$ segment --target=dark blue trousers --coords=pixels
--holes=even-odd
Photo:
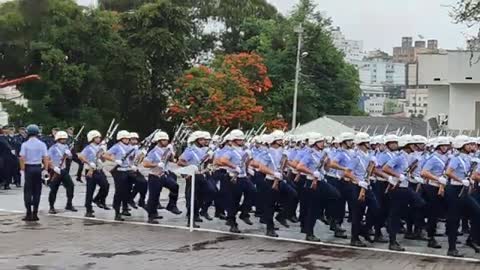
[[[317,182],[317,188],[315,189],[312,188],[312,180],[306,179],[305,190],[305,211],[304,232],[308,235],[313,235],[314,228],[316,221],[321,215],[321,211],[324,207],[329,212],[333,212],[337,211],[341,203],[341,195],[335,187],[326,181],[322,180]]]
[[[265,180],[267,188],[264,192],[265,207],[264,210],[264,219],[267,226],[267,230],[273,230],[274,228],[273,218],[275,209],[275,204],[281,201],[285,201],[285,206],[279,214],[279,218],[284,219],[291,211],[290,206],[292,206],[292,202],[297,198],[297,192],[288,184],[284,181],[280,181],[278,185],[278,190],[272,189],[274,181],[272,180]]]

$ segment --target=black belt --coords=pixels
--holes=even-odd
[[[25,167],[40,167],[43,165],[39,164],[25,164]]]

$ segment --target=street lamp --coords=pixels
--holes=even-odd
[[[298,89],[300,70],[301,69],[300,62],[300,57],[309,54],[301,54],[302,41],[302,37],[304,30],[301,23],[296,27],[294,28],[294,32],[299,34],[298,35],[297,55],[296,64],[295,82],[294,91],[293,109],[292,118],[292,129],[295,129],[296,125],[297,103]]]

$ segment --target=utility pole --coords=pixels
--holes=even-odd
[[[298,35],[297,55],[296,64],[295,82],[294,91],[293,109],[292,116],[292,128],[293,130],[296,126],[297,102],[298,90],[299,78],[301,67],[300,60],[301,56],[302,38],[303,32],[304,30],[301,23],[296,27],[294,28],[294,32],[299,34]]]

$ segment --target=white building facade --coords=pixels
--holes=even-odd
[[[350,40],[346,39],[344,35],[341,31],[340,27],[335,27],[331,32],[331,34],[334,46],[345,54],[345,60],[350,63],[353,61],[359,61],[364,59],[367,55],[363,48],[363,41],[359,40]]]
[[[433,117],[437,118],[444,115],[448,116],[448,128],[455,130],[480,130],[480,63],[476,60],[480,58],[480,52],[462,51],[452,50],[450,51],[418,55],[418,60],[419,84],[428,85],[428,104],[427,118]]]
[[[411,116],[420,117],[425,117],[428,112],[428,88],[419,88],[417,89],[406,89],[406,95],[404,108],[406,117],[413,117]]]

